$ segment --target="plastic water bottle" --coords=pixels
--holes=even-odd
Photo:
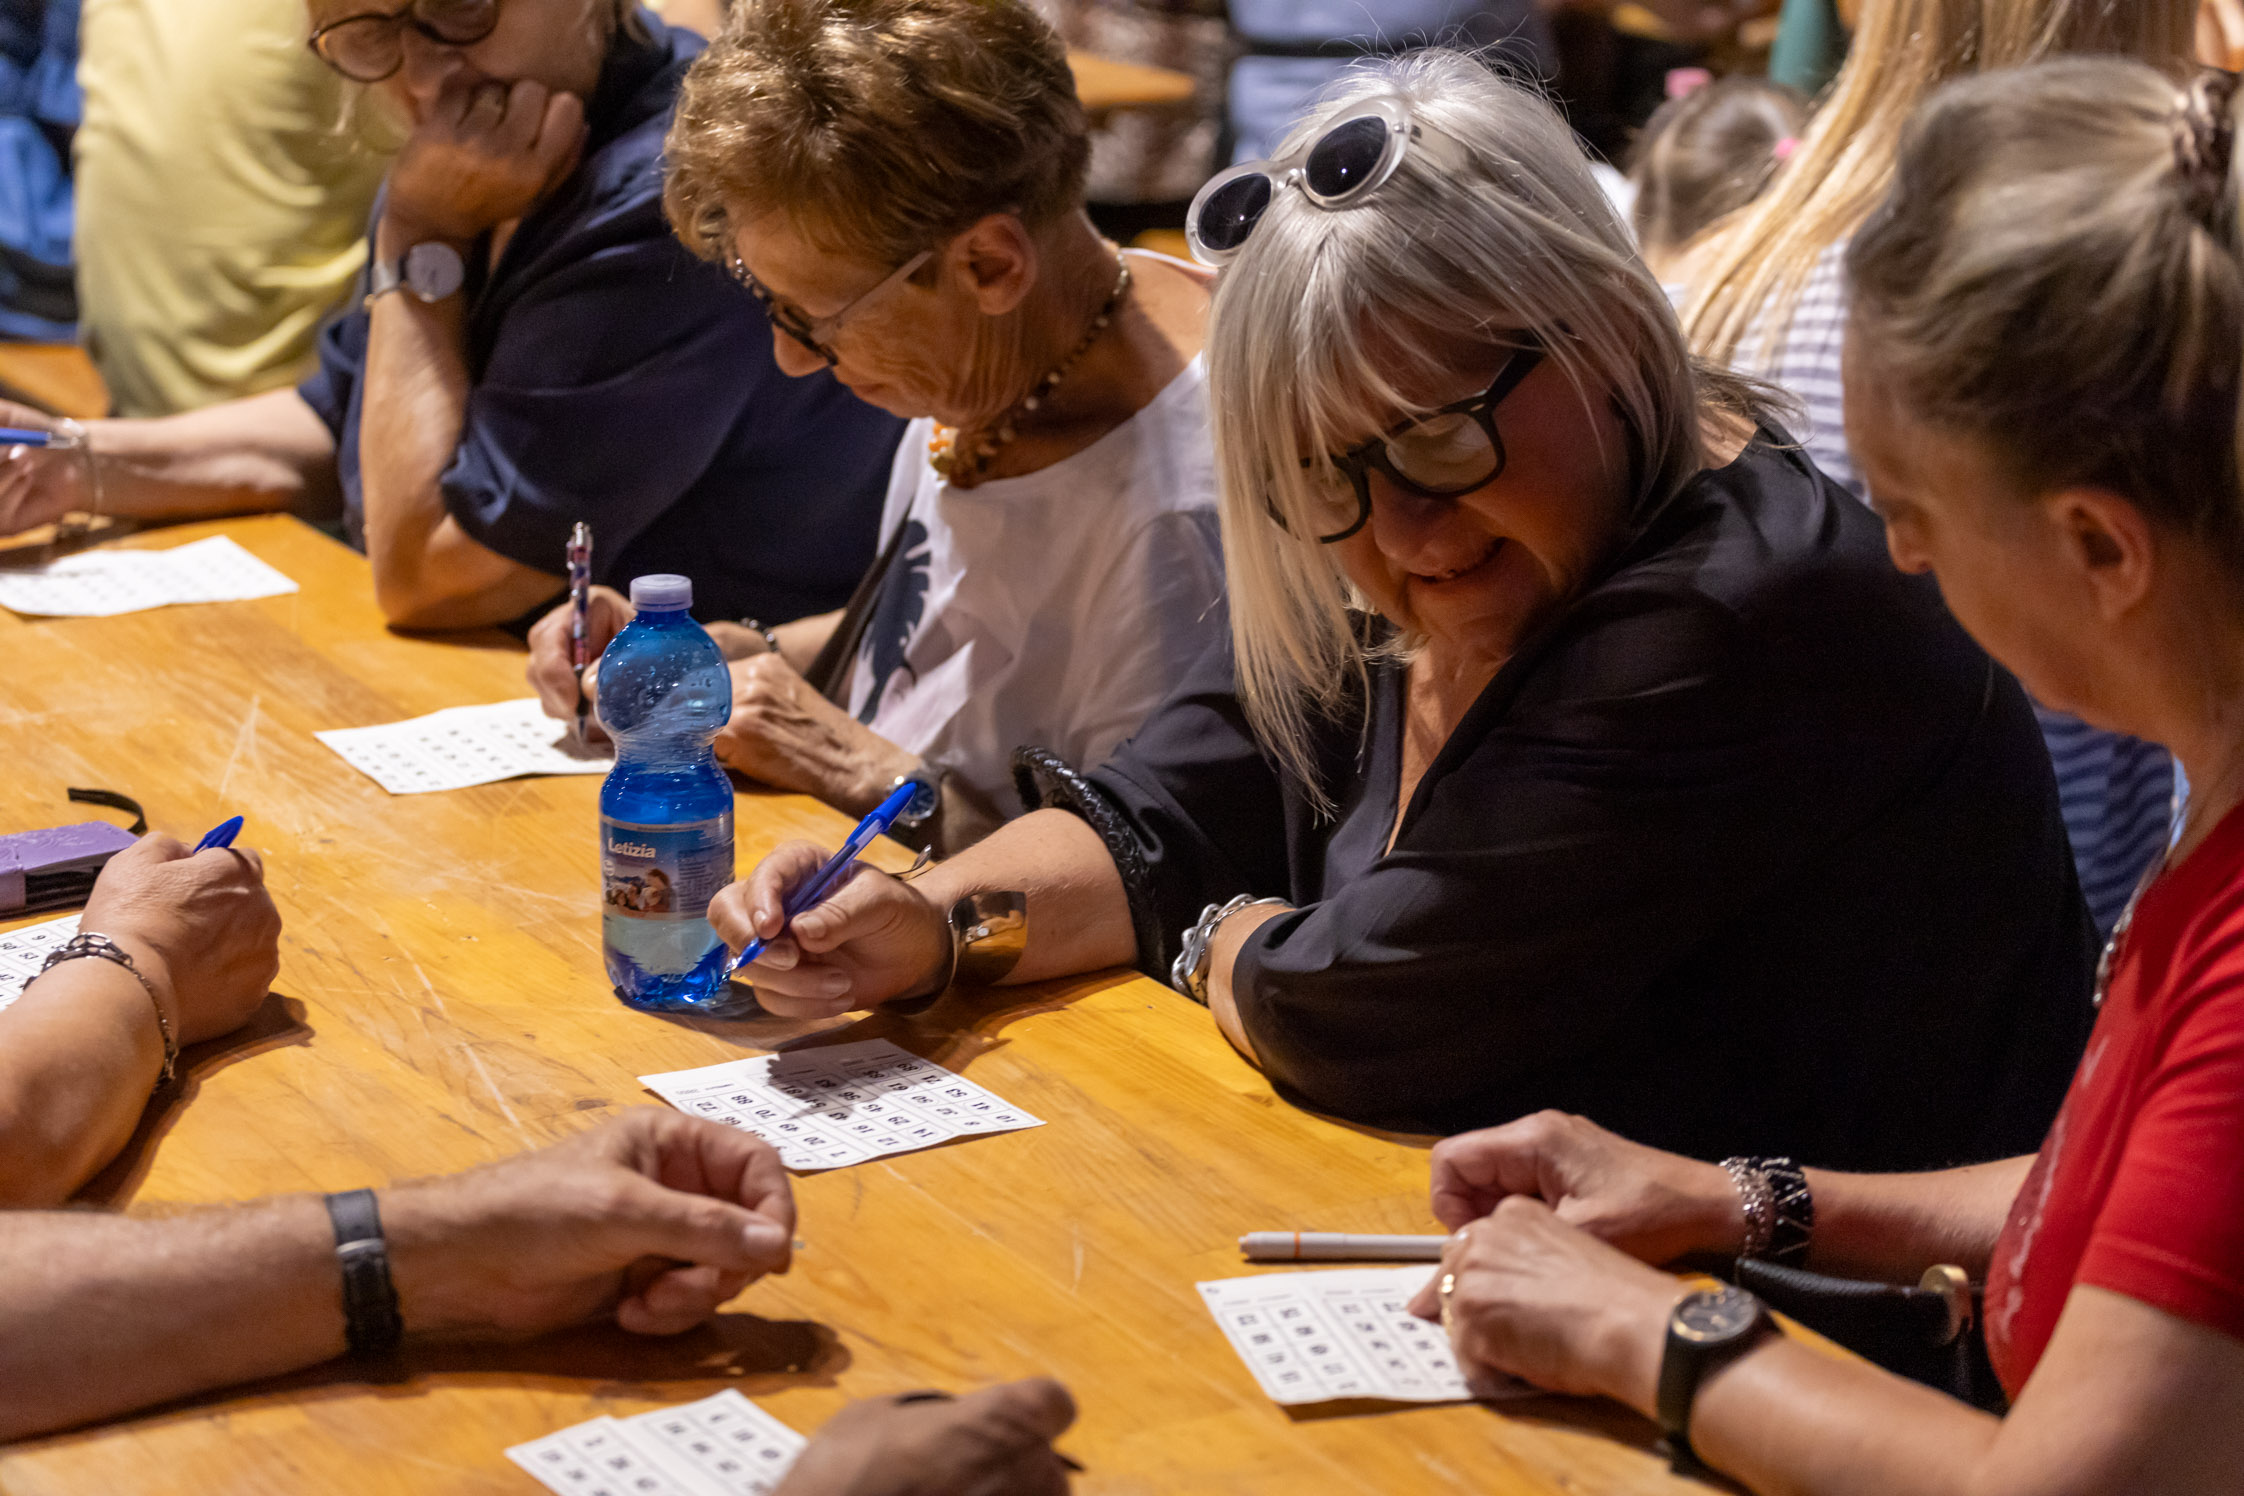
[[[722,974],[728,953],[707,921],[708,902],[734,878],[733,790],[711,747],[731,711],[727,665],[714,641],[690,616],[692,582],[681,575],[650,575],[633,580],[630,596],[638,614],[609,645],[599,665],[598,715],[617,746],[616,765],[604,782],[601,797],[604,961],[620,1000],[649,1011],[716,1010],[730,1003]]]

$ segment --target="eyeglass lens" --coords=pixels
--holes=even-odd
[[[1314,195],[1327,200],[1340,198],[1368,183],[1387,152],[1389,123],[1379,116],[1367,116],[1348,121],[1329,132],[1314,145],[1304,164],[1304,183]]]
[[[1466,493],[1490,481],[1499,459],[1483,421],[1465,412],[1440,413],[1385,439],[1385,451],[1389,467],[1406,482],[1437,496]]]
[[[313,40],[321,57],[346,77],[362,82],[380,82],[396,73],[403,63],[403,31],[408,25],[436,42],[463,47],[484,40],[496,28],[499,0],[416,0],[401,11],[354,16],[320,30]]]

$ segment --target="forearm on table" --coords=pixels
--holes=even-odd
[[[178,415],[152,419],[114,419],[88,423],[88,440],[98,468],[98,492],[91,502],[103,514],[153,521],[173,521],[224,514],[289,510],[314,517],[334,512],[339,500],[333,438],[326,425],[294,389],[283,389]]]
[[[1809,1267],[1833,1275],[1914,1283],[1928,1266],[1945,1263],[1961,1266],[1975,1279],[1984,1277],[1998,1234],[2034,1160],[2031,1155],[1963,1168],[1920,1174],[1850,1174],[1807,1169],[1816,1214]]]
[[[1259,1066],[1260,1061],[1238,1006],[1238,993],[1234,983],[1241,954],[1253,933],[1264,923],[1293,911],[1287,907],[1267,905],[1244,907],[1221,922],[1211,943],[1207,982],[1208,1005],[1220,1031],[1241,1055]]]
[[[1132,963],[1136,948],[1126,893],[1114,862],[1098,833],[1077,816],[1062,810],[1039,810],[1010,823],[959,856],[934,866],[913,885],[941,911],[972,892],[1021,891],[1028,899],[1028,939],[1024,954],[1005,980],[1008,984],[1027,983]]]
[[[345,1350],[339,1275],[328,1218],[317,1199],[308,1195],[157,1220],[85,1212],[27,1212],[0,1216],[0,1442],[318,1363]]]
[[[32,982],[18,1001],[0,1014],[0,1209],[60,1204],[103,1167],[130,1138],[162,1069],[163,1043],[149,994],[130,973],[108,961],[82,960],[63,964]]]
[[[506,622],[552,596],[564,584],[561,574],[522,565],[471,538],[448,512],[440,481],[463,439],[470,384],[464,349],[464,310],[458,297],[426,304],[403,292],[382,297],[371,311],[359,456],[365,538],[378,604],[394,626],[422,629],[469,628]]]

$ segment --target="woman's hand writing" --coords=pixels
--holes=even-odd
[[[548,716],[573,723],[578,705],[579,673],[573,665],[572,605],[566,601],[552,609],[533,626],[528,636],[529,654],[525,673]],[[597,586],[590,588],[587,603],[587,641],[590,661],[581,678],[586,705],[596,704],[597,661],[607,646],[637,614],[625,595],[612,588]]]
[[[194,853],[172,837],[152,833],[114,856],[99,876],[81,918],[81,929],[108,935],[131,954],[173,1016],[177,1041],[183,1045],[221,1036],[239,1027],[259,1008],[278,972],[279,915],[266,888],[261,858],[245,846]]]
[[[932,990],[949,965],[951,946],[947,917],[909,885],[861,864],[831,895],[787,925],[782,911],[787,893],[813,876],[830,854],[815,845],[796,841],[780,846],[745,878],[723,889],[710,904],[709,918],[720,938],[736,951],[756,936],[770,943],[749,968],[759,1002],[769,1011],[788,1017],[821,1018]]]

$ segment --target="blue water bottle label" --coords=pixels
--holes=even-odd
[[[701,920],[713,896],[734,879],[733,818],[729,812],[714,819],[649,827],[602,817],[604,905],[609,913],[642,920]]]

